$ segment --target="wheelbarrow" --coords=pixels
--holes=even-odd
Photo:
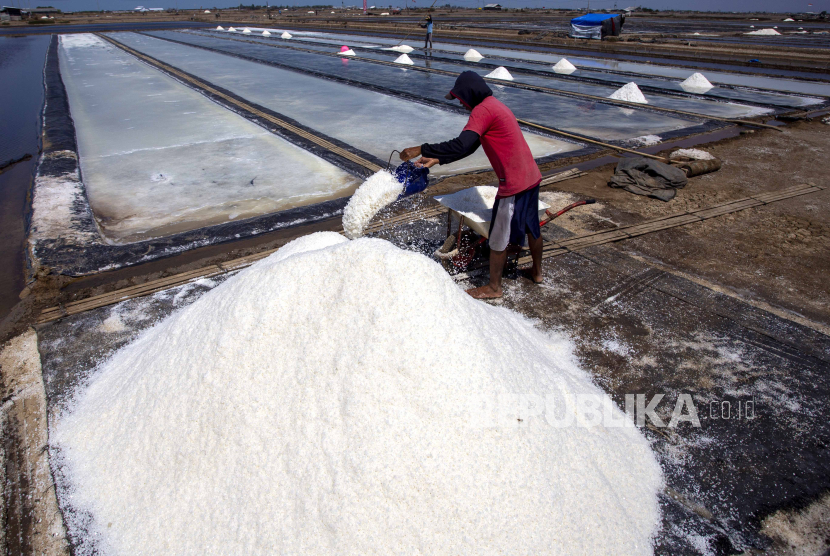
[[[448,208],[447,237],[444,244],[433,254],[447,266],[461,271],[469,266],[478,251],[483,250],[489,236],[490,220],[495,199],[497,188],[490,186],[477,186],[448,195],[436,196],[435,201]],[[579,206],[596,203],[595,199],[587,199],[570,204],[557,212],[552,211],[550,205],[539,200],[539,210],[540,226],[544,226],[566,212]],[[509,251],[513,247],[511,255],[517,255],[522,250],[513,246],[508,246]],[[457,230],[453,234],[453,220],[458,220]]]

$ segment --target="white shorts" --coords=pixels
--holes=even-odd
[[[506,249],[510,239],[511,231],[511,224],[515,208],[515,195],[500,199],[496,214],[488,241],[489,246],[491,250],[502,251]]]

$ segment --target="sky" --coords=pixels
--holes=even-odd
[[[608,9],[621,8],[638,5],[661,10],[670,9],[710,11],[738,11],[800,12],[805,11],[820,12],[824,10],[830,11],[830,0],[487,0],[499,1],[503,6],[513,8],[525,7],[572,8]],[[50,5],[65,11],[96,10],[100,9],[113,10],[128,10],[140,5],[147,7],[172,8],[225,8],[239,5],[239,0],[0,0],[2,4],[25,7],[33,7]],[[371,0],[370,4],[402,6],[406,3],[411,6],[428,7],[432,0],[376,0]],[[299,5],[324,4],[330,2],[338,5],[341,0],[270,0],[271,5]],[[478,7],[482,0],[446,0],[453,5]],[[361,0],[345,0],[345,5],[363,5]],[[265,4],[265,0],[241,0],[248,3]],[[437,0],[439,4],[444,4],[445,0]]]

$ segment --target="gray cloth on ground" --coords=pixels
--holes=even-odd
[[[667,202],[676,196],[676,189],[685,187],[688,181],[685,173],[681,169],[655,160],[637,157],[639,158],[624,158],[618,163],[614,175],[609,182],[609,186],[623,189],[636,194],[653,197]]]

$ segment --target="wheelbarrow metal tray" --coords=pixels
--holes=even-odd
[[[463,217],[466,225],[471,229],[485,238],[489,237],[489,231],[492,208],[495,202],[497,188],[492,186],[477,186],[446,195],[436,196],[435,200],[449,209],[450,213],[457,218]],[[545,212],[550,206],[539,200],[539,214],[540,220],[545,217]]]

